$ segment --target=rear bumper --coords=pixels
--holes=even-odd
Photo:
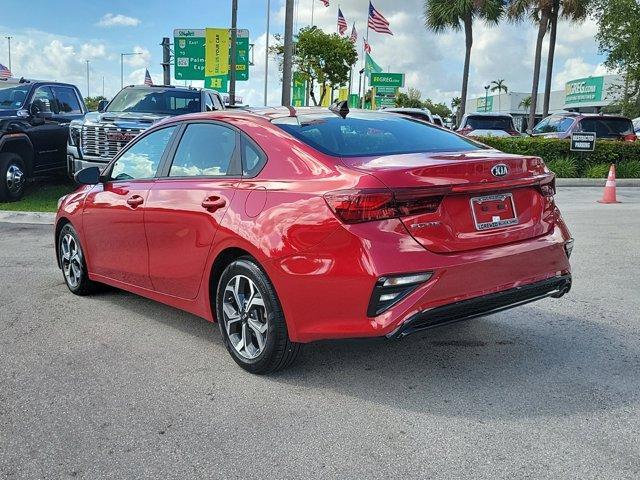
[[[566,274],[531,284],[513,288],[499,292],[429,309],[415,314],[403,323],[395,330],[387,335],[388,338],[400,338],[424,330],[433,328],[447,324],[495,313],[548,297],[559,297],[569,292],[571,285],[571,274]]]

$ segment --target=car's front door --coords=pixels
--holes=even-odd
[[[85,113],[79,97],[76,91],[73,87],[60,85],[52,85],[51,87],[55,101],[56,108],[53,111],[53,115],[50,122],[58,127],[52,134],[53,145],[59,150],[53,156],[51,163],[48,167],[59,169],[66,168],[66,148],[69,131],[70,121],[82,118]]]
[[[39,110],[47,107],[52,112],[53,117],[43,121],[36,118],[32,118],[33,126],[29,132],[29,136],[33,145],[35,154],[34,171],[45,171],[54,169],[59,162],[64,162],[66,149],[66,127],[60,125],[59,121],[55,119],[59,112],[59,108],[50,86],[44,85],[35,89],[30,100],[29,109],[32,114]]]
[[[186,299],[193,299],[198,295],[206,261],[217,230],[232,200],[241,177],[239,133],[230,127],[218,122],[197,122],[184,125],[172,158],[167,158],[161,177],[157,179],[150,191],[146,205],[145,223],[149,249],[149,271],[152,283],[158,292]]]
[[[148,289],[153,288],[149,275],[148,261],[149,257],[144,222],[148,194],[153,185],[160,165],[177,130],[177,126],[170,126],[150,133],[141,137],[127,147],[114,163],[104,172],[108,177],[105,182],[94,187],[86,197],[83,214],[83,231],[87,254],[88,268],[90,273],[128,284]]]

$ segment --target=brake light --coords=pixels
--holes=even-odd
[[[555,175],[553,175],[550,181],[543,183],[540,184],[540,190],[543,196],[548,197],[553,197],[556,193],[556,186]]]
[[[463,134],[461,135],[466,135],[474,130],[474,128],[468,125],[463,128],[459,130],[458,129],[458,133]]]
[[[512,136],[520,136],[520,132],[514,129],[509,129],[505,131]]]
[[[334,214],[342,221],[347,224],[351,224],[388,219],[437,211],[443,197],[450,190],[449,186],[423,189],[398,189],[394,190],[380,189],[345,190],[326,193],[324,197],[327,204]]]
[[[634,134],[628,134],[623,137],[624,139],[624,141],[634,142],[637,141],[638,137]]]

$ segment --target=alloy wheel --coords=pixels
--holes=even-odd
[[[24,181],[24,174],[21,169],[18,165],[12,163],[9,166],[6,173],[6,182],[7,188],[10,194],[15,194],[19,193],[22,188]]]
[[[225,288],[223,299],[223,321],[229,341],[239,355],[247,359],[256,359],[262,352],[266,343],[268,325],[267,322],[268,314],[262,294],[253,280],[243,275],[236,275],[230,279]]]
[[[64,274],[68,284],[72,288],[77,288],[82,280],[83,270],[82,251],[77,241],[73,235],[68,233],[63,236],[61,243],[61,261]]]

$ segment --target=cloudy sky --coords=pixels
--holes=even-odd
[[[12,69],[15,75],[76,83],[86,95],[86,60],[90,61],[90,95],[103,94],[110,97],[120,89],[120,52],[138,52],[142,54],[127,57],[124,69],[125,84],[142,83],[145,68],[149,69],[155,82],[161,83],[161,39],[165,36],[172,37],[173,28],[225,27],[230,24],[230,0],[190,0],[186,2],[131,1],[31,0],[2,0],[0,7],[0,63],[8,64],[6,36],[11,36]],[[405,72],[407,86],[419,89],[425,97],[449,103],[452,97],[458,95],[464,55],[464,35],[459,31],[437,36],[423,28],[423,0],[374,0],[374,6],[390,20],[393,36],[370,33],[372,56],[380,66],[393,72]],[[483,95],[483,84],[503,77],[511,91],[529,91],[536,30],[533,25],[526,23],[515,25],[504,22],[495,28],[479,23],[475,24],[470,81],[470,95]],[[554,89],[562,89],[566,80],[605,72],[594,39],[596,27],[592,20],[579,25],[561,24],[559,29],[554,78]],[[254,65],[250,70],[250,81],[238,83],[238,91],[246,103],[257,105],[263,103],[266,27],[266,0],[239,0],[238,27],[249,29],[254,49]],[[335,31],[338,0],[330,0],[331,6],[326,9],[320,0],[296,0],[296,28],[311,24],[312,3],[314,5],[314,23],[327,31]],[[340,6],[349,25],[355,22],[361,40],[366,28],[368,0],[340,0]],[[278,105],[280,98],[280,77],[274,59],[269,61],[268,103]],[[271,0],[271,34],[283,32],[284,0]]]

